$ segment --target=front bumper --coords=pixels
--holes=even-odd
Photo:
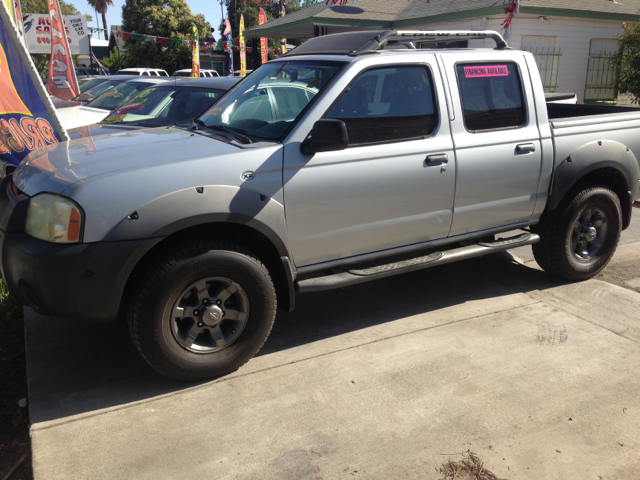
[[[162,238],[113,242],[102,242],[86,244],[57,244],[43,241],[23,233],[29,197],[22,194],[9,198],[6,192],[7,181],[3,181],[0,187],[0,268],[4,282],[13,296],[22,303],[45,315],[95,322],[105,322],[117,319],[124,288],[131,273],[144,254]]]

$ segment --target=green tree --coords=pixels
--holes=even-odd
[[[113,0],[87,0],[88,4],[93,8],[94,8],[97,13],[101,14],[102,18],[104,31],[104,35],[105,39],[108,39],[108,31],[106,18],[106,14],[109,6],[114,6]]]
[[[640,103],[640,24],[636,24],[631,25],[623,24],[623,33],[617,37],[618,45],[618,50],[617,55],[612,63],[614,67],[619,73],[616,79],[615,88],[620,94],[629,93],[634,97],[633,103]]]
[[[21,0],[21,9],[24,14],[28,13],[39,14],[48,14],[47,0]],[[31,54],[32,59],[37,70],[41,73],[45,73],[48,71],[50,55],[46,54]],[[80,11],[71,3],[68,3],[63,0],[59,0],[60,8],[62,15],[82,15]],[[85,15],[87,18],[87,22],[93,21],[91,15]],[[73,60],[76,64],[78,60],[78,55],[73,55]]]
[[[258,0],[247,4],[246,0],[222,0],[226,9],[232,30],[233,39],[239,37],[239,24],[241,14],[244,19],[245,31],[258,25],[259,11],[261,7],[264,10],[268,21],[280,17],[280,6],[278,2],[273,2],[267,5],[260,5]],[[286,14],[290,14],[302,8],[301,5],[305,5],[304,0],[290,0],[284,5]],[[280,47],[280,39],[268,39],[268,46],[269,51],[268,55],[269,59],[274,58],[273,50]],[[223,18],[219,27],[219,33],[216,37],[217,40],[224,40],[222,33],[225,29]],[[239,70],[239,52],[234,51],[234,69]],[[247,55],[248,64],[247,68],[252,70],[251,59],[251,55]],[[301,40],[293,39],[287,42],[296,45],[302,42]]]
[[[116,45],[111,51],[110,55],[102,59],[102,63],[111,70],[118,70],[126,66],[126,59],[125,55],[122,55]]]
[[[123,30],[127,32],[155,36],[184,39],[191,39],[191,25],[192,21],[197,27],[200,38],[208,37],[211,27],[202,14],[193,15],[185,0],[127,0],[122,8]],[[190,67],[191,61],[191,48],[183,46],[164,45],[142,41],[127,40],[126,47],[126,67],[149,67],[165,69],[170,75],[174,70]]]
[[[21,8],[23,13],[43,14],[47,14],[48,12],[47,0],[21,0]],[[62,15],[82,15],[78,9],[71,3],[68,3],[63,0],[59,0],[60,7]],[[91,21],[91,17],[87,15],[89,21]]]

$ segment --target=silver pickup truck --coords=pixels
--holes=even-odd
[[[640,111],[631,108],[581,105],[548,105],[533,55],[510,49],[497,32],[364,31],[312,38],[281,58],[263,65],[229,91],[189,128],[165,127],[126,131],[65,142],[33,152],[0,187],[2,275],[14,297],[42,314],[97,322],[126,317],[135,346],[152,367],[168,377],[192,381],[230,373],[250,359],[263,345],[274,323],[277,301],[284,310],[293,310],[296,294],[337,288],[530,244],[541,267],[551,274],[574,281],[588,279],[602,270],[614,255],[621,231],[630,224],[632,204],[639,194]],[[420,45],[455,37],[494,38],[496,49],[415,49]],[[496,240],[496,234],[522,229],[518,235]]]

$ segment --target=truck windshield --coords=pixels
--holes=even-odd
[[[220,101],[207,110],[199,120],[211,129],[231,130],[246,136],[270,141],[279,139],[298,118],[303,110],[330,81],[344,64],[337,62],[302,61],[278,61],[265,64],[231,89]]]

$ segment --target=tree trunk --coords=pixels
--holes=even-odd
[[[109,34],[108,36],[106,17],[106,12],[104,12],[102,13],[102,17],[104,32],[104,36],[105,40],[108,40],[109,38]]]

